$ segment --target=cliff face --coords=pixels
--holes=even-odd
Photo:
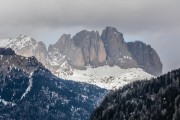
[[[146,45],[145,43],[138,41],[134,42],[131,42],[127,43],[129,51],[130,51],[133,57],[137,62],[139,67],[145,70],[145,71],[154,75],[160,75],[162,72],[162,64],[158,55],[154,49],[149,45]]]
[[[68,74],[72,74],[72,69],[70,68],[81,69],[87,69],[84,67],[89,65],[93,67],[97,67],[101,65],[105,65],[106,58],[106,54],[103,42],[102,41],[100,38],[99,33],[97,32],[91,31],[93,32],[86,31],[82,31],[78,33],[73,37],[72,39],[70,35],[63,34],[61,37],[55,44],[49,46],[48,51],[48,58],[47,60],[49,65],[48,65],[50,69],[51,70],[55,72],[60,71],[58,70],[62,70],[66,73],[59,74],[60,73],[55,73],[60,75],[67,73]]]
[[[102,41],[100,38],[99,33],[97,32],[92,31],[90,32],[85,30],[83,31],[82,31],[78,33],[74,36],[72,40],[73,40],[74,44],[81,49],[85,63],[86,67],[88,65],[94,66],[92,67],[97,67],[101,65],[104,65],[106,60],[106,53],[103,42]]]
[[[85,69],[84,66],[84,61],[81,49],[75,46],[72,40],[70,35],[63,34],[60,39],[54,44],[49,46],[48,51],[48,56],[47,60],[48,64],[48,68],[54,73],[59,75],[63,75],[67,73],[68,74],[72,74],[72,72],[71,67],[79,69]],[[62,72],[60,73],[59,71],[63,71],[63,74]]]
[[[127,68],[138,67],[138,65],[137,65],[135,60],[132,59],[132,57],[127,48],[126,42],[124,42],[123,34],[119,32],[118,32],[116,28],[108,27],[106,27],[105,30],[103,30],[101,37],[102,41],[103,40],[106,51],[108,58],[107,60],[109,61],[110,65],[116,65],[120,67],[125,69]]]

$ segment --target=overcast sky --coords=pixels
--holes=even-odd
[[[101,32],[106,26],[110,26],[115,27],[124,34],[125,41],[129,41],[140,40],[146,43],[151,45],[158,53],[163,63],[164,67],[164,72],[176,68],[180,67],[180,46],[179,48],[180,42],[180,0],[0,0],[0,38],[9,38],[16,37],[20,34],[25,34],[34,38],[39,41],[43,41],[47,44],[54,43],[63,33],[67,33],[74,34],[79,31],[84,29],[93,30],[97,30]]]

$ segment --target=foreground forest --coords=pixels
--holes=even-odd
[[[106,97],[98,108],[96,108],[91,116],[91,120],[145,120],[180,120],[180,69],[178,69],[161,76],[157,78],[151,79],[153,80],[139,81],[133,82],[114,92],[112,92],[108,95]]]

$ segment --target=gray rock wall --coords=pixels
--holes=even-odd
[[[73,40],[74,44],[82,50],[82,52],[86,67],[88,65],[94,66],[92,67],[97,67],[101,65],[104,65],[106,60],[106,53],[103,42],[102,41],[100,38],[100,37],[98,32],[90,31],[92,32],[88,31],[84,30],[85,31],[82,31],[78,33],[74,36],[72,40]]]
[[[146,45],[145,43],[138,41],[134,42],[131,42],[127,43],[129,51],[130,51],[133,57],[137,62],[140,68],[144,69],[147,72],[154,75],[160,75],[162,72],[162,64],[160,59],[158,55],[154,49],[149,45]]]
[[[132,57],[127,48],[127,46],[125,42],[124,41],[123,34],[119,32],[118,32],[116,28],[108,27],[106,27],[103,31],[101,37],[102,41],[103,40],[107,55],[109,60],[108,60],[111,64],[116,65],[120,67],[125,69],[127,68],[138,67],[137,63],[136,62]]]

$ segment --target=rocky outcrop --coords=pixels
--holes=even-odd
[[[32,51],[33,54],[31,55],[36,56],[37,60],[40,61],[45,65],[47,65],[47,61],[46,60],[48,53],[46,47],[46,45],[41,41],[40,41],[36,43],[37,47]]]
[[[48,51],[48,59],[47,57],[48,68],[54,73],[59,76],[64,76],[68,74],[72,74],[72,70],[71,68],[81,69],[85,69],[85,65],[81,49],[74,45],[73,41],[71,40],[71,36],[65,34],[60,37],[60,39],[54,44],[49,46]]]
[[[22,72],[27,72],[25,73],[29,74],[37,69],[38,67],[45,68],[34,56],[30,57],[25,57],[18,55],[16,55],[14,51],[10,48],[0,48],[0,71],[5,74],[6,72],[11,70],[13,68],[17,68],[25,70]],[[15,76],[18,77],[20,76]],[[4,75],[3,77],[5,77]]]
[[[116,28],[108,27],[106,27],[103,31],[101,37],[101,38],[103,41],[106,51],[108,59],[108,61],[110,64],[111,65],[116,65],[120,67],[125,69],[127,68],[138,67],[137,63],[136,62],[132,57],[127,48],[127,46],[125,42],[124,41],[123,34],[119,32],[118,32]]]
[[[97,67],[101,65],[104,65],[106,61],[106,53],[103,42],[102,41],[100,37],[98,32],[93,31],[89,31],[83,30],[85,31],[82,31],[76,34],[72,39],[75,45],[81,49],[82,51],[83,56],[85,63],[86,67],[88,65],[94,66],[92,67]]]
[[[0,55],[15,55],[15,52],[10,48],[0,48]]]
[[[134,42],[131,42],[127,43],[129,51],[130,51],[133,57],[137,62],[139,67],[143,69],[147,72],[154,75],[160,75],[162,72],[162,64],[160,59],[158,55],[154,49],[149,45],[146,45],[145,43],[138,41]]]

